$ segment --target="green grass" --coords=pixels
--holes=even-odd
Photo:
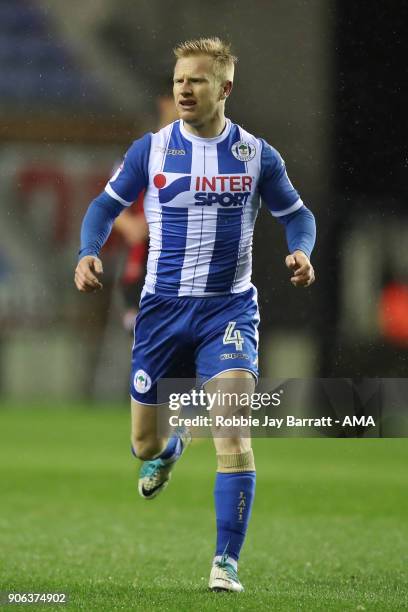
[[[156,501],[144,502],[136,494],[137,467],[129,452],[128,435],[129,418],[126,410],[70,409],[42,410],[16,410],[0,408],[0,590],[69,592],[71,610],[166,610],[191,611],[212,610],[341,611],[350,610],[385,611],[408,610],[407,564],[408,560],[408,497],[407,492],[408,440],[388,440],[272,439],[255,441],[258,481],[253,517],[240,563],[240,577],[247,590],[242,595],[214,594],[206,591],[214,540],[214,522],[212,492],[215,462],[211,441],[195,442],[177,468],[170,488]],[[33,609],[59,609],[55,606],[37,607]]]

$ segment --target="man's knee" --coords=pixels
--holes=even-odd
[[[133,433],[132,436],[132,446],[134,453],[139,459],[144,460],[150,460],[156,458],[162,451],[162,440],[155,437],[151,437]]]

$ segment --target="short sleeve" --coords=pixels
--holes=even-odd
[[[299,209],[303,204],[298,193],[292,184],[287,174],[284,161],[278,151],[272,147],[265,140],[260,139],[262,147],[261,160],[261,170],[259,182],[259,192],[263,200],[273,216],[278,217],[292,213]]]
[[[142,190],[148,187],[148,170],[151,142],[151,134],[149,133],[134,142],[127,152],[122,163],[108,182],[105,188],[106,193],[123,205],[129,206],[135,201]]]

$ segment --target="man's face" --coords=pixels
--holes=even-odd
[[[219,108],[222,104],[223,86],[213,73],[213,58],[203,55],[201,56],[192,56],[179,59],[176,64],[174,74],[174,95],[176,107],[180,118],[192,126],[197,127],[204,125],[213,118]]]

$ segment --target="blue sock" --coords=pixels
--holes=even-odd
[[[165,448],[162,452],[157,458],[160,458],[166,461],[167,460],[175,461],[180,455],[182,450],[182,444],[181,440],[177,435],[173,435],[173,436],[169,438],[168,442]],[[131,445],[131,451],[134,457],[138,457],[135,449],[133,445]]]
[[[250,517],[255,490],[256,474],[255,470],[246,472],[232,473],[223,473],[217,472],[214,491],[216,515],[217,533],[216,556],[226,554],[234,559],[238,561],[240,553],[245,537]]]
[[[159,456],[161,459],[175,461],[180,456],[182,449],[182,444],[181,440],[177,435],[173,435],[173,436],[169,438],[168,442],[165,448]]]

